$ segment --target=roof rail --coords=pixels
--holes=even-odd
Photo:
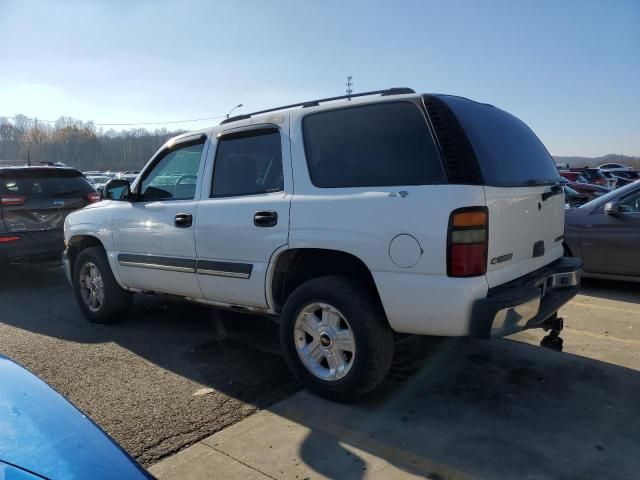
[[[386,89],[340,96],[331,97],[292,104],[287,105],[236,116],[228,118],[220,122],[221,125],[250,118],[255,115],[296,107],[300,107],[304,108],[317,106],[321,103],[338,100],[365,96],[376,95],[387,96],[394,95],[411,94],[416,92],[413,89],[404,87],[398,87]]]

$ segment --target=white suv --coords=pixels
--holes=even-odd
[[[394,333],[491,338],[539,326],[556,332],[550,343],[558,347],[561,323],[555,312],[579,290],[579,259],[563,258],[564,196],[556,166],[541,142],[523,122],[498,108],[456,96],[415,94],[411,89],[392,89],[313,101],[231,118],[218,126],[173,138],[155,154],[130,188],[125,180],[112,180],[105,188],[105,200],[69,215],[65,223],[65,263],[80,306],[89,320],[104,323],[123,319],[133,292],[167,294],[211,305],[278,317],[284,354],[295,377],[310,390],[333,399],[351,399],[372,390],[385,377],[393,357]]]

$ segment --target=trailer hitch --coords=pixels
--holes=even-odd
[[[540,343],[541,347],[549,348],[555,351],[561,352],[563,349],[563,339],[559,336],[564,327],[564,323],[563,318],[558,317],[556,312],[542,324],[542,328],[546,331],[550,332],[545,336]]]

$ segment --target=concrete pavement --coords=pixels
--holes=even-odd
[[[565,332],[565,353],[561,354],[537,347],[541,331],[524,332],[509,339],[487,342],[469,340],[408,338],[384,387],[364,403],[345,405],[328,402],[302,392],[209,437],[191,447],[152,466],[150,471],[162,480],[220,478],[337,478],[397,479],[412,478],[558,478],[562,479],[637,478],[640,467],[640,417],[637,400],[640,396],[640,302],[636,285],[587,282],[584,292],[563,310],[567,325]]]

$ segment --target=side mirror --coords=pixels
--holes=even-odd
[[[131,193],[130,190],[130,185],[128,181],[124,179],[112,179],[105,184],[103,188],[103,192],[102,198],[105,199],[116,200],[120,201],[123,200],[127,200]]]
[[[610,202],[604,205],[604,213],[608,215],[616,216],[620,214],[620,210],[619,205],[617,202]]]

